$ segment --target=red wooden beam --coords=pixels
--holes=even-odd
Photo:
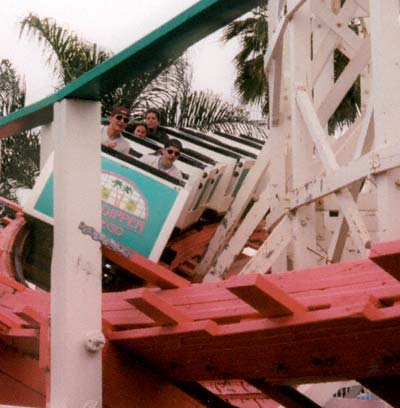
[[[369,258],[378,265],[395,278],[400,281],[400,241],[390,241],[392,242],[387,242],[375,244],[371,249]]]
[[[178,310],[173,306],[163,300],[155,293],[147,289],[139,289],[128,291],[125,296],[125,300],[155,321],[158,325],[170,325],[179,324],[192,321],[191,317],[184,313]]]
[[[292,315],[295,313],[304,313],[306,309],[301,303],[297,301],[262,275],[256,274],[246,275],[233,278],[225,285],[227,289],[258,311],[262,317],[275,317]]]
[[[167,268],[152,261],[137,253],[133,253],[131,257],[127,258],[108,247],[103,246],[102,249],[103,255],[110,260],[134,275],[143,279],[147,282],[155,285],[161,288],[177,288],[190,286],[190,282],[176,274]]]

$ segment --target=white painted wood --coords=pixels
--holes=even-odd
[[[312,71],[313,85],[321,73],[329,58],[332,56],[334,49],[340,47],[341,39],[337,34],[328,27],[324,25],[325,30],[328,28],[328,31],[320,44],[316,44],[313,61]],[[339,11],[338,16],[333,17],[340,21],[350,21],[357,7],[352,1],[346,1],[343,7]],[[323,23],[318,17],[318,10],[322,7],[324,7],[326,13],[326,5],[320,0],[315,0],[312,5],[316,20],[317,20],[317,24],[323,25]],[[352,59],[354,51],[350,51],[345,48],[342,50],[348,58]]]
[[[268,186],[261,194],[239,226],[219,256],[214,266],[209,271],[202,281],[204,282],[215,281],[223,279],[225,274],[229,269],[235,259],[242,251],[249,238],[265,216],[267,212],[273,205],[274,201],[271,197],[271,190]]]
[[[362,9],[369,15],[370,14],[369,1],[370,0],[354,0],[357,5]]]
[[[353,58],[346,67],[336,82],[323,102],[318,109],[318,116],[323,126],[327,123],[329,119],[335,111],[361,72],[368,64],[370,60],[370,41],[368,37],[363,40],[363,41],[360,47],[355,54]]]
[[[284,91],[281,85],[284,76],[282,70],[282,61],[284,45],[284,37],[279,46],[280,50],[276,54],[271,68],[268,74],[268,78],[270,85],[270,104],[272,115],[270,118],[271,126],[269,139],[273,141],[270,146],[274,153],[268,169],[268,174],[261,175],[261,183],[266,187],[261,191],[257,200],[241,222],[237,229],[221,251],[214,264],[209,269],[203,280],[204,281],[213,281],[223,279],[225,273],[230,267],[236,258],[242,251],[247,241],[270,209],[280,206],[279,200],[284,199],[285,193],[285,140],[287,136],[287,120],[284,116],[282,121],[279,119],[280,111],[284,112],[287,108],[287,99],[282,98],[281,95]],[[270,2],[269,7],[269,33],[272,35],[280,16],[283,3],[282,0],[275,0]],[[286,263],[286,255],[281,262],[281,269]]]
[[[290,89],[291,123],[290,134],[291,138],[292,166],[291,170],[293,187],[298,187],[308,181],[313,176],[310,172],[310,164],[313,160],[313,143],[309,137],[300,111],[296,102],[296,93],[300,87],[311,96],[311,36],[310,3],[308,0],[303,6],[293,17],[289,25],[290,69]],[[293,257],[293,268],[297,269],[309,267],[317,264],[317,257],[307,249],[315,247],[316,237],[315,209],[313,204],[299,208],[292,222]],[[294,1],[288,1],[289,9],[293,6]]]
[[[291,239],[291,221],[289,217],[285,216],[274,229],[267,239],[258,250],[256,255],[252,257],[241,271],[239,275],[243,275],[253,273],[259,273],[264,274],[268,272],[268,271],[280,256],[283,250],[285,250]]]
[[[52,132],[52,123],[42,126],[40,129],[40,171],[42,171],[47,161],[51,154],[54,150],[54,132]]]
[[[332,150],[327,142],[325,133],[319,121],[316,113],[306,92],[299,90],[297,93],[297,101],[310,135],[314,142],[319,155],[324,166],[327,171],[334,171],[339,168]],[[349,225],[351,236],[359,251],[361,256],[367,256],[371,244],[371,240],[367,229],[363,220],[358,211],[357,206],[349,190],[345,188],[335,193],[339,202],[344,215]]]
[[[376,147],[388,146],[398,144],[398,132],[400,128],[400,51],[397,40],[400,36],[400,29],[399,18],[400,6],[398,0],[391,0],[379,1],[371,0],[369,4],[371,14],[370,23],[371,29],[373,88],[375,133]],[[398,169],[376,176],[378,208],[377,212],[379,231],[379,241],[386,241],[400,238],[400,227],[395,218],[398,211],[400,199],[400,191],[399,187],[400,173]]]
[[[329,54],[324,59],[324,65],[320,67],[318,78],[313,78],[313,103],[318,107],[326,97],[334,81],[333,56],[333,49],[331,49]],[[330,31],[330,29],[321,23],[317,16],[312,19],[312,46],[313,50],[327,47],[324,43],[326,36]],[[314,8],[320,4],[319,0],[311,0],[311,12],[314,12]],[[313,70],[314,66],[314,60],[313,58],[311,69]]]
[[[283,34],[277,46],[271,66],[271,69],[266,69],[265,73],[268,79],[269,87],[270,118],[270,124],[273,126],[278,126],[280,117],[281,99],[282,70],[283,48]],[[270,1],[268,7],[268,34],[269,38],[272,38],[280,17],[282,11],[283,1],[281,0]]]
[[[273,59],[276,53],[281,45],[285,31],[289,22],[293,16],[307,0],[288,0],[289,10],[276,26],[274,31],[274,35],[270,38],[268,49],[264,59],[265,72],[268,72]]]
[[[51,389],[50,407],[55,408],[102,407],[102,384],[101,351],[90,352],[85,348],[88,336],[92,333],[97,334],[101,337],[101,255],[99,244],[80,232],[78,225],[82,221],[100,231],[101,227],[100,184],[100,137],[99,133],[100,103],[91,101],[63,100],[55,105],[53,129],[55,135],[54,198],[55,217],[54,234],[54,245],[51,278]]]
[[[373,103],[371,98],[368,107],[363,119],[359,139],[354,151],[353,157],[355,161],[367,152],[371,150],[374,135],[373,130]],[[348,225],[342,212],[341,213],[335,230],[328,248],[328,260],[333,263],[338,262],[341,260],[348,233]],[[362,179],[355,183],[350,187],[350,191],[356,202],[361,188],[361,187]],[[371,170],[371,163],[374,163],[375,156],[372,156],[369,161],[370,165],[370,172]],[[354,174],[354,172],[350,170],[347,174]]]
[[[257,188],[261,178],[268,167],[273,153],[273,143],[277,143],[273,138],[269,138],[261,151],[256,162],[251,168],[246,178],[246,182],[239,191],[235,199],[218,227],[208,246],[207,250],[198,266],[196,268],[193,280],[197,282],[202,281],[204,277],[215,263],[219,255],[231,237],[234,230],[237,226],[243,213]]]
[[[270,211],[275,211],[279,208],[283,208],[283,202],[286,198],[287,182],[287,148],[290,124],[287,112],[291,109],[288,102],[289,96],[289,91],[288,86],[289,82],[288,63],[288,36],[286,32],[281,42],[281,49],[276,55],[273,68],[268,76],[268,84],[276,83],[278,79],[281,86],[279,90],[279,98],[274,97],[278,90],[275,86],[272,93],[270,89],[270,102],[274,103],[271,107],[272,117],[270,132],[270,137],[275,139],[279,142],[274,144],[274,155],[269,168]],[[270,7],[273,5],[269,2],[269,8],[270,16],[268,24],[269,31],[269,36],[272,36],[282,10],[283,2],[275,2],[275,9]],[[287,252],[286,249],[282,251],[280,256],[276,258],[271,268],[273,272],[277,271],[287,270]],[[269,214],[266,220],[266,225],[271,226],[271,214]],[[279,121],[276,120],[276,112],[280,113]]]
[[[354,51],[358,49],[361,45],[362,39],[353,32],[348,26],[349,22],[347,13],[341,14],[336,16],[331,12],[326,4],[321,0],[321,7],[314,10],[323,23],[327,26],[340,37],[344,42],[347,48],[349,48]],[[353,3],[353,0],[345,0],[350,4],[346,7],[351,7],[350,2]]]

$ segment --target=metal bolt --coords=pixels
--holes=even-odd
[[[87,351],[94,353],[99,351],[104,347],[106,340],[103,334],[103,333],[95,331],[96,332],[91,332],[86,335],[85,347]]]
[[[370,167],[371,171],[375,171],[376,169],[380,167],[381,163],[380,162],[380,158],[378,154],[374,154],[370,159]]]

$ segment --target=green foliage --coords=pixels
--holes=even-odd
[[[111,94],[102,99],[103,116],[107,116],[113,105],[118,104],[129,106],[132,112],[145,112],[149,106],[155,107],[162,107],[172,98],[181,92],[182,87],[185,85],[182,81],[186,71],[189,66],[185,56],[175,60],[171,60],[166,63],[156,65],[154,68],[148,71],[126,84],[118,88]]]
[[[81,39],[74,33],[66,29],[50,18],[41,18],[31,13],[20,21],[20,34],[21,36],[24,32],[37,40],[42,47],[44,53],[48,53],[47,64],[53,67],[53,71],[58,78],[60,87],[72,81],[87,71],[111,57],[111,53],[101,48],[96,44],[85,41]]]
[[[168,126],[185,127],[191,127],[203,131],[219,131],[232,134],[251,134],[255,137],[265,139],[266,135],[262,128],[261,128],[248,119],[248,112],[241,108],[221,100],[218,96],[210,92],[200,91],[190,91],[180,98],[172,99],[161,111],[162,123]]]
[[[0,195],[7,198],[15,200],[15,190],[19,187],[33,187],[34,177],[38,174],[39,168],[39,142],[38,135],[33,132],[24,132],[24,133],[10,137],[1,141],[1,157],[0,180]],[[23,107],[25,103],[25,85],[16,74],[14,69],[9,61],[4,59],[0,61],[0,116],[5,116],[11,112]]]
[[[227,26],[223,35],[223,41],[227,42],[235,38],[239,40],[241,48],[234,60],[237,72],[235,83],[235,88],[241,101],[246,104],[253,104],[261,107],[263,112],[267,115],[268,109],[268,100],[267,81],[264,72],[264,66],[263,57],[267,49],[268,41],[267,6],[260,6],[253,10],[248,17],[234,21]]]
[[[268,114],[269,107],[268,102],[268,84],[264,72],[264,64],[263,57],[266,51],[268,44],[267,6],[262,6],[255,9],[243,18],[230,23],[225,29],[222,40],[226,42],[236,38],[239,40],[241,49],[235,57],[235,64],[237,72],[235,82],[235,88],[242,102],[248,104],[253,104],[261,107],[264,114]],[[346,126],[353,122],[359,113],[360,101],[360,82],[359,78],[349,91],[329,121],[328,128],[330,133],[333,133],[338,126]],[[334,58],[334,76],[336,81],[348,63],[348,59],[341,53],[335,49]],[[357,29],[352,22],[349,27],[357,33]],[[344,0],[340,3],[343,7]]]
[[[247,112],[240,108],[223,101],[217,96],[210,93],[191,91],[191,71],[186,56],[174,60],[170,60],[162,64],[157,64],[150,70],[126,84],[120,87],[102,99],[102,116],[108,116],[113,105],[122,104],[130,107],[132,111],[142,114],[150,107],[159,109],[162,114],[162,123],[172,126],[189,126],[204,130],[218,130],[234,133],[246,133],[253,132],[265,139],[265,133],[256,125],[249,121]],[[65,29],[52,19],[43,18],[30,14],[21,21],[20,34],[25,33],[38,40],[45,52],[49,54],[47,62],[51,65],[61,84],[66,84],[113,55],[94,44],[81,40],[76,34]],[[246,66],[248,76],[257,77],[252,71],[252,60]],[[261,48],[263,44],[253,44],[256,49]],[[266,28],[261,24],[259,30]]]
[[[359,114],[359,110],[361,105],[361,97],[360,78],[358,78],[346,95],[328,122],[328,131],[332,134],[338,126],[348,126],[353,123]],[[348,58],[338,50],[335,50],[334,55],[334,80],[337,80],[349,62]]]
[[[0,61],[0,116],[5,116],[9,113],[18,109],[24,105],[25,101],[25,84],[21,84],[20,81],[15,72],[10,61],[5,59]]]

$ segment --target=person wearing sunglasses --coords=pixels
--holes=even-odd
[[[119,106],[114,106],[108,118],[109,122],[109,126],[103,126],[101,130],[101,143],[106,146],[124,154],[129,155],[130,146],[127,140],[122,136],[122,132],[126,129],[129,119],[130,114],[129,109],[125,106],[117,105]]]
[[[180,180],[183,180],[183,176],[180,170],[174,164],[175,160],[179,157],[182,150],[182,145],[180,141],[176,139],[170,139],[164,144],[164,148],[161,149],[161,155],[150,154],[143,156],[142,161],[147,164],[172,176]]]

